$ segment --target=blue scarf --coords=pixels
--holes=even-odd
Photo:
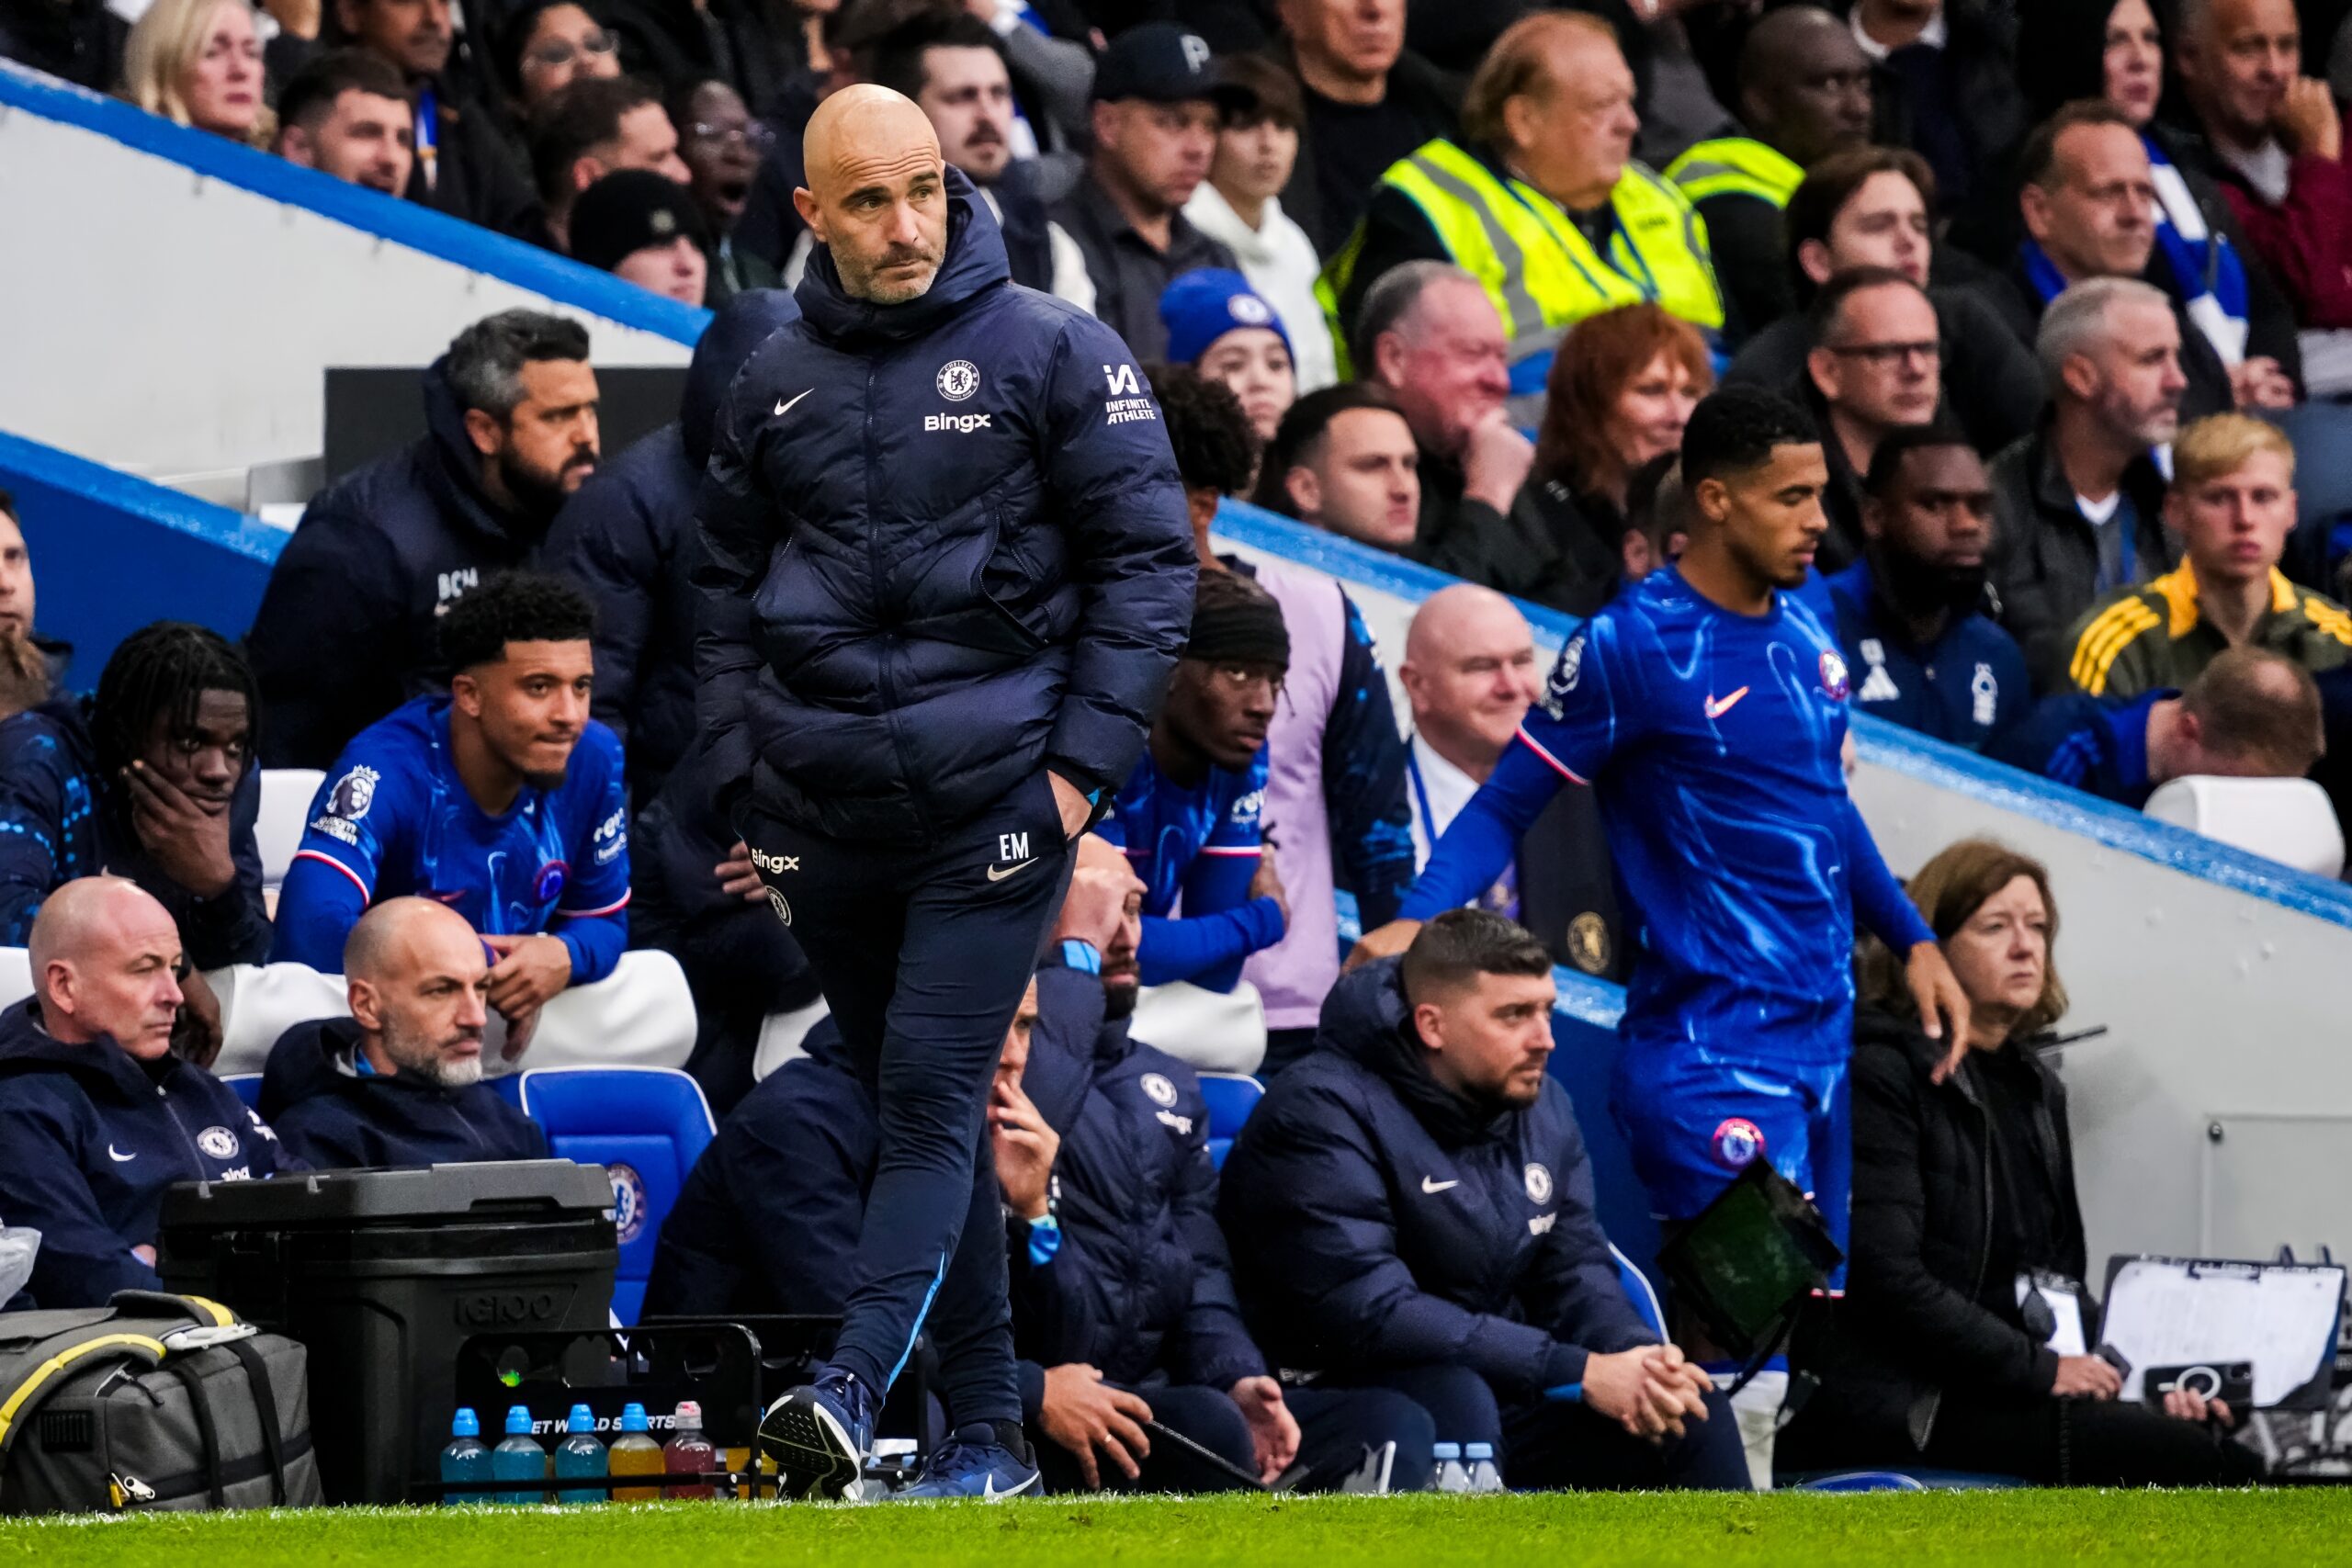
[[[2242,262],[2226,237],[2211,231],[2179,173],[2154,142],[2143,138],[2157,191],[2155,248],[2189,319],[2212,345],[2225,366],[2236,366],[2245,360],[2248,330],[2246,280]],[[2066,280],[2036,241],[2026,239],[2020,246],[2021,267],[2044,306],[2066,288]]]
[[[2143,137],[2158,193],[2156,241],[2189,316],[2214,346],[2225,365],[2235,366],[2245,359],[2247,336],[2247,285],[2242,262],[2226,237],[2211,231],[2180,174],[2153,140]]]

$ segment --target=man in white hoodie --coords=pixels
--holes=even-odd
[[[1296,390],[1301,395],[1332,384],[1338,379],[1333,345],[1314,290],[1321,263],[1303,228],[1283,213],[1277,193],[1288,183],[1298,152],[1303,107],[1298,83],[1281,64],[1260,55],[1230,55],[1218,61],[1219,82],[1232,91],[1220,104],[1220,125],[1210,173],[1187,203],[1183,214],[1196,229],[1231,248],[1252,288],[1276,309],[1292,345]]]

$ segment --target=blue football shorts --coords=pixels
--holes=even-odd
[[[1628,1045],[1620,1051],[1613,1072],[1611,1109],[1657,1218],[1667,1224],[1695,1218],[1751,1160],[1759,1156],[1806,1193],[1824,1216],[1841,1254],[1849,1249],[1852,1156],[1848,1066],[1770,1066],[1724,1057],[1702,1046],[1648,1047]],[[1842,1294],[1846,1275],[1842,1263],[1829,1281],[1831,1294]]]

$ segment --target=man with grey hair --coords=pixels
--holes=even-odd
[[[1387,269],[1365,290],[1352,341],[1354,361],[1364,378],[1388,390],[1411,429],[1419,450],[1420,501],[1415,556],[1440,570],[1509,592],[1544,598],[1541,568],[1560,558],[1539,521],[1513,515],[1516,499],[1533,460],[1533,446],[1510,421],[1509,340],[1501,316],[1482,285],[1464,269],[1447,262],[1412,259]]]
[[[266,1068],[261,1101],[288,1149],[316,1168],[377,1168],[547,1156],[542,1130],[482,1079],[482,1052],[491,986],[491,953],[463,915],[424,897],[401,897],[373,905],[351,928],[342,956],[350,1015],[300,1023],[280,1036]]]
[[[1991,467],[1997,525],[1988,567],[2005,626],[2022,647],[2037,687],[2061,684],[2070,625],[2089,605],[2116,589],[2146,581],[2177,565],[2180,543],[2161,521],[2165,481],[2152,455],[2177,434],[2186,383],[2180,362],[2182,335],[2171,301],[2160,289],[2135,278],[2098,277],[2074,284],[2052,300],[2039,325],[2036,348],[2052,403],[2036,431],[2000,453]]]
[[[2180,6],[2172,53],[2188,106],[2203,133],[2202,143],[2187,146],[2183,162],[2213,177],[2247,244],[2293,303],[2305,389],[2317,399],[2352,391],[2352,278],[2343,263],[2352,252],[2352,167],[2345,162],[2342,119],[2328,82],[2303,74],[2302,20],[2292,0],[2190,0]],[[2352,30],[2339,29],[2339,56]]]
[[[2156,185],[2149,148],[2127,114],[2102,99],[2068,103],[2034,130],[2018,153],[2019,217],[2025,232],[2013,265],[1991,294],[2024,343],[2032,344],[2041,312],[2066,287],[2096,277],[2142,278],[2165,290],[2184,334],[2178,355],[2187,385],[2181,407],[2189,420],[2236,407],[2285,408],[2294,401],[2293,378],[2273,356],[2237,343],[2226,355],[2206,327],[2221,325],[2222,311],[2199,277],[2184,276],[2172,261],[2157,255]]]
[[[359,730],[435,683],[435,620],[449,604],[498,571],[531,565],[557,511],[594,468],[599,458],[598,393],[585,328],[566,318],[517,308],[468,326],[422,378],[427,432],[401,448],[355,469],[312,501],[273,569],[247,642],[266,715],[260,754],[265,766],[325,768]]]

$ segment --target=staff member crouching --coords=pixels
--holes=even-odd
[[[1208,1117],[1195,1072],[1182,1062],[1129,1036],[1145,887],[1116,850],[1091,834],[1079,840],[1078,865],[1037,983],[1038,1020],[1023,1072],[999,1075],[991,1096],[991,1133],[1007,1218],[1014,1323],[1025,1419],[1049,1438],[1035,1449],[1046,1490],[1205,1490],[1220,1478],[1136,1424],[1152,1420],[1220,1456],[1233,1483],[1249,1474],[1269,1484],[1289,1472],[1300,1491],[1360,1488],[1384,1472],[1392,1491],[1426,1486],[1433,1438],[1428,1416],[1406,1396],[1384,1389],[1282,1388],[1238,1314],[1225,1240],[1216,1222],[1218,1176],[1208,1148]]]
[[[1493,1444],[1505,1483],[1513,1487],[1748,1489],[1747,1467],[1730,1408],[1699,1369],[1649,1328],[1627,1297],[1594,1211],[1591,1169],[1566,1092],[1546,1074],[1555,990],[1548,953],[1522,929],[1487,910],[1461,908],[1430,919],[1401,957],[1376,961],[1343,977],[1327,1003],[1317,1049],[1281,1076],[1249,1120],[1221,1175],[1219,1217],[1229,1242],[1245,1321],[1276,1366],[1318,1375],[1316,1386],[1384,1386],[1407,1393],[1429,1411],[1439,1441]]]

